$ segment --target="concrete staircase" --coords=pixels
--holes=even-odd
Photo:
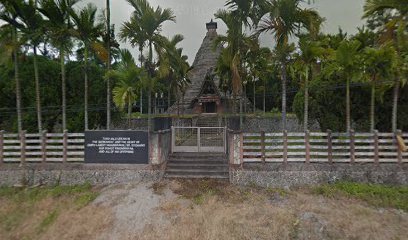
[[[226,155],[223,153],[174,153],[170,155],[167,165],[165,176],[167,178],[208,178],[229,180],[229,168]]]
[[[197,119],[196,126],[199,127],[222,127],[225,125],[223,119],[219,117],[215,116],[201,116]]]

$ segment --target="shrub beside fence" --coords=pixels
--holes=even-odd
[[[280,133],[267,133],[263,132],[257,133],[243,133],[243,141],[242,145],[243,151],[242,157],[244,163],[257,162],[303,162],[356,163],[364,163],[368,162],[375,163],[399,163],[408,162],[408,153],[401,150],[396,140],[396,136],[392,133],[380,133],[376,131],[372,133],[356,133],[352,131],[349,133],[315,132],[290,133],[286,132]],[[396,134],[405,139],[405,144],[408,144],[408,134],[404,134],[400,131]]]

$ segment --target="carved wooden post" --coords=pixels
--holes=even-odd
[[[4,132],[2,129],[0,132],[0,163],[1,165],[4,161]]]
[[[41,139],[41,143],[42,159],[42,163],[45,163],[46,162],[47,154],[47,131],[45,130],[43,131],[42,132]]]
[[[379,165],[379,141],[378,130],[375,130],[374,133],[373,138],[374,136],[374,160],[375,164]]]
[[[397,148],[398,160],[398,164],[402,164],[402,159],[403,161],[402,154],[402,150],[400,144],[398,143],[398,139],[396,142],[397,144]],[[401,130],[397,130],[396,135],[397,136],[402,137],[402,132]],[[395,139],[397,139],[396,137]]]
[[[333,153],[332,136],[332,132],[331,130],[327,130],[327,139],[328,151],[327,149],[328,153],[328,160],[331,165],[333,162]]]
[[[24,130],[20,132],[20,148],[21,148],[20,150],[21,164],[25,164],[26,160],[26,131]]]
[[[310,132],[311,131],[307,130],[305,132],[305,139],[304,137],[305,143],[305,151],[306,163],[310,163]]]
[[[263,131],[261,131],[261,154],[262,162],[265,163],[265,132]]]
[[[350,161],[353,165],[355,162],[355,134],[354,130],[350,130]]]
[[[67,162],[68,154],[68,131],[66,130],[64,130],[63,135],[63,163]]]
[[[283,160],[286,165],[288,158],[288,135],[287,130],[284,130],[283,135]]]

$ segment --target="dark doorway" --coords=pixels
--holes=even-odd
[[[204,103],[203,106],[203,113],[216,113],[217,111],[217,107],[216,102],[206,102],[208,103]]]

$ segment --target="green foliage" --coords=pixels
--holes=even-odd
[[[343,195],[363,200],[372,205],[376,207],[387,207],[401,209],[408,212],[408,187],[404,186],[391,186],[372,184],[368,184],[348,182],[339,182],[332,185],[323,185],[312,189],[316,194],[320,194],[329,197],[334,197]]]

